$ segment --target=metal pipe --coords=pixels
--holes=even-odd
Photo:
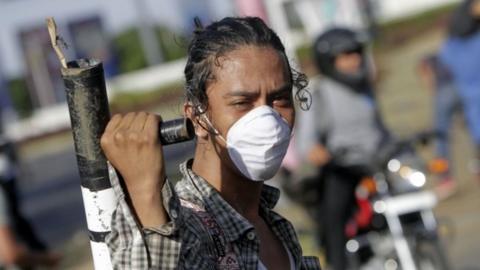
[[[397,253],[399,260],[402,269],[415,270],[417,269],[410,247],[403,231],[402,225],[400,221],[399,216],[394,214],[389,214],[388,211],[385,215],[387,223],[393,238],[395,249]]]
[[[107,161],[100,147],[100,139],[109,120],[110,116],[108,102],[105,85],[103,67],[100,61],[92,60],[78,60],[67,63],[67,67],[61,70],[65,86],[78,167],[81,180],[81,187],[95,269],[112,269],[109,252],[105,242],[105,237],[110,231],[110,225],[111,217],[117,203],[115,195],[108,176],[108,168]]]

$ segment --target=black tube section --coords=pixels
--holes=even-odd
[[[66,94],[69,111],[78,167],[81,179],[81,185],[93,192],[111,188],[108,173],[107,161],[100,146],[100,139],[109,120],[110,116],[108,101],[105,84],[103,67],[101,62],[93,59],[80,59],[67,63],[68,69],[62,69],[62,75],[66,90]]]

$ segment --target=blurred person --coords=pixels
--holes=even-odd
[[[355,205],[355,189],[360,180],[372,174],[370,167],[380,146],[387,141],[389,136],[380,119],[378,108],[372,86],[370,82],[371,74],[364,51],[365,46],[358,33],[346,28],[333,28],[323,33],[315,40],[313,49],[315,65],[323,76],[312,79],[312,105],[310,110],[302,112],[298,124],[297,137],[299,150],[311,164],[319,167],[322,184],[322,201],[320,211],[323,238],[325,242],[327,264],[332,270],[346,270],[345,243],[346,245],[345,226]]]
[[[106,239],[115,269],[321,269],[317,258],[303,257],[301,248],[291,223],[272,210],[279,197],[279,191],[263,183],[277,172],[288,147],[294,122],[294,87],[297,95],[307,84],[305,76],[291,69],[284,47],[276,34],[257,17],[234,18],[228,17],[203,28],[198,20],[188,51],[188,60],[185,68],[186,90],[185,116],[192,120],[197,138],[194,157],[179,166],[183,177],[174,188],[165,175],[164,157],[157,133],[160,116],[143,112],[112,116],[101,139],[101,145],[108,159],[124,178],[124,190],[117,179],[112,177],[112,183],[119,199],[112,221],[112,230]]]
[[[480,0],[465,0],[457,9],[453,14],[451,20],[449,27],[449,34],[440,51],[440,59],[446,65],[453,75],[464,110],[465,118],[476,149],[476,157],[471,167],[480,184],[480,77],[478,73],[480,69]]]
[[[17,189],[18,171],[18,161],[16,145],[5,133],[5,127],[6,123],[4,121],[9,119],[3,117],[3,113],[9,113],[9,108],[1,107],[0,110],[0,189],[3,190],[9,215],[11,218],[11,224],[15,229],[17,235],[29,248],[40,251],[48,250],[46,244],[38,237],[29,221],[23,215],[20,210],[20,202]]]
[[[20,210],[20,204],[17,187],[18,169],[18,162],[15,144],[9,140],[3,135],[0,134],[0,189],[3,190],[6,201],[6,205],[10,216],[12,225],[15,229],[18,236],[27,244],[29,248],[36,250],[43,251],[47,250],[46,244],[38,237],[29,221],[24,217]]]
[[[32,269],[39,266],[49,267],[53,267],[57,266],[60,260],[60,255],[56,253],[43,251],[36,251],[31,249],[27,246],[17,240],[18,236],[12,217],[11,217],[8,197],[4,190],[0,188],[0,269]]]
[[[31,223],[21,214],[17,188],[18,170],[18,159],[15,145],[5,134],[5,127],[6,121],[11,120],[12,112],[11,104],[7,100],[2,100],[0,108],[0,269],[6,266],[9,270],[13,266],[29,268],[35,266],[55,266],[58,262],[60,258],[58,254],[47,252],[47,247],[45,243],[41,241],[33,229]],[[6,84],[0,81],[0,89],[5,96],[7,92]]]
[[[452,162],[450,154],[450,134],[451,124],[455,113],[460,112],[462,108],[459,96],[451,74],[447,67],[442,62],[437,53],[426,56],[422,58],[418,66],[418,73],[423,84],[434,96],[434,130],[437,134],[436,143],[436,158],[430,165],[434,167],[433,171],[440,173],[440,178],[435,188],[435,190],[439,198],[446,198],[453,194],[457,188],[457,184],[452,175]]]

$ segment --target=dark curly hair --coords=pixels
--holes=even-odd
[[[269,46],[273,48],[284,55],[290,72],[290,77],[293,87],[296,88],[295,99],[300,102],[301,108],[304,109],[309,107],[310,95],[305,89],[308,84],[307,77],[302,73],[297,71],[291,67],[286,56],[284,47],[277,34],[264,23],[260,18],[254,17],[227,17],[219,21],[213,23],[204,28],[198,18],[195,19],[196,30],[194,31],[192,39],[188,47],[188,60],[184,71],[186,83],[185,88],[187,102],[192,102],[195,116],[201,114],[207,110],[208,100],[206,93],[207,83],[215,79],[213,75],[214,67],[218,58],[219,57],[244,45]]]

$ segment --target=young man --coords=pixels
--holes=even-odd
[[[465,0],[458,8],[453,15],[450,23],[449,36],[443,45],[440,51],[440,59],[448,68],[451,72],[459,94],[463,107],[469,130],[476,148],[476,157],[470,166],[477,180],[480,184],[480,76],[477,75],[480,68],[480,37],[480,0]]]
[[[370,82],[370,73],[364,52],[364,45],[353,30],[341,28],[333,28],[320,35],[314,43],[314,53],[316,66],[323,76],[316,80],[312,81],[312,107],[307,111],[302,112],[299,122],[299,128],[296,137],[299,143],[298,148],[308,161],[322,170],[321,174],[324,180],[321,213],[324,237],[327,254],[327,262],[331,269],[338,270],[346,270],[345,243],[346,245],[345,226],[353,208],[355,187],[362,178],[371,174],[370,167],[377,151],[383,142],[387,140],[388,135],[380,119],[376,102]]]
[[[125,190],[113,182],[120,201],[113,218],[112,231],[107,240],[115,269],[319,269],[318,259],[304,257],[291,224],[272,210],[279,196],[278,190],[263,183],[276,173],[287,150],[294,121],[293,88],[302,91],[306,84],[305,78],[291,69],[284,48],[277,35],[258,18],[226,18],[205,28],[198,26],[189,47],[187,64],[185,68],[187,102],[185,106],[185,115],[193,121],[197,138],[195,157],[179,166],[184,178],[173,188],[165,175],[162,147],[157,137],[158,122],[162,120],[155,115],[142,112],[113,117],[107,127],[101,141],[107,158],[124,178]]]

